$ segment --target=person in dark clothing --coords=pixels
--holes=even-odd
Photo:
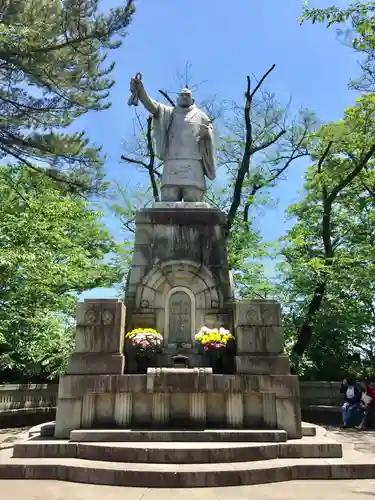
[[[343,423],[343,427],[351,427],[351,419],[354,411],[359,410],[361,402],[362,391],[356,383],[355,379],[349,377],[344,379],[340,389],[340,393],[344,394],[344,403],[341,408],[341,411]]]
[[[360,424],[357,428],[360,430],[364,430],[369,427],[374,423],[375,407],[375,389],[370,386],[371,380],[366,380],[363,384],[363,391],[362,402],[364,409],[364,414],[362,420]]]

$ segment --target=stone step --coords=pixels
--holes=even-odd
[[[107,430],[91,429],[85,430],[81,429],[72,431],[70,435],[70,440],[76,442],[179,442],[282,442],[287,442],[287,433],[282,430],[200,430],[177,430],[173,431],[167,430],[135,430],[123,429]]]
[[[136,442],[132,443],[83,443],[44,441],[30,441],[14,444],[13,458],[73,458],[98,461],[140,463],[169,463],[180,464],[242,462],[269,460],[280,458],[342,458],[342,447],[339,443],[327,441],[318,441],[314,438],[306,438],[302,441],[290,441],[286,443],[181,443]]]
[[[29,431],[29,437],[33,436],[38,435],[45,437],[53,437],[55,429],[55,421],[48,422],[32,427]],[[302,423],[302,432],[303,436],[316,436],[316,426],[312,424]]]
[[[260,484],[292,480],[313,479],[319,480],[326,479],[375,479],[375,459],[358,453],[361,459],[279,459],[257,462],[247,462],[243,463],[235,462],[223,464],[147,464],[100,462],[76,459],[10,459],[0,464],[0,479],[22,479],[57,480],[106,485],[136,487],[184,488],[230,486]]]
[[[307,424],[302,423],[302,435],[305,437],[309,437],[316,436],[317,432],[316,433],[317,429],[315,425]]]

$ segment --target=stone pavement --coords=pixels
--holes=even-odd
[[[222,488],[190,489],[152,489],[113,487],[49,481],[12,481],[2,480],[0,484],[1,498],[15,500],[74,500],[164,500],[169,496],[175,500],[246,500],[280,500],[333,500],[364,500],[368,497],[375,496],[375,480],[337,481],[298,481],[260,485]]]
[[[356,451],[368,454],[370,453],[375,454],[375,430],[371,430],[365,431],[360,432],[354,429],[341,429],[337,427],[332,427],[326,426],[327,434],[326,432],[326,437],[333,440],[340,442],[344,447],[350,447]]]
[[[0,429],[0,450],[3,448],[7,448],[11,445],[28,431],[29,427],[24,427],[26,428],[10,428]]]

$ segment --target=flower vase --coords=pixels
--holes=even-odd
[[[136,356],[137,366],[137,373],[143,374],[147,373],[147,369],[152,366],[152,359],[148,356],[142,355],[138,355]]]
[[[233,339],[229,339],[227,343],[225,351],[223,357],[223,361],[224,369],[223,373],[228,374],[234,374],[236,370],[235,367],[235,363],[236,349],[235,340]]]
[[[235,356],[236,351],[235,340],[232,338],[227,341],[226,348],[227,353],[231,355]]]
[[[225,348],[211,348],[206,351],[206,353],[209,360],[209,363],[213,370],[214,375],[215,374],[222,374],[224,371],[223,356],[225,353]]]

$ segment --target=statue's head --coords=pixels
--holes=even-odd
[[[180,107],[185,108],[190,107],[194,102],[194,101],[191,90],[187,88],[183,88],[180,92],[177,101],[177,103]]]

